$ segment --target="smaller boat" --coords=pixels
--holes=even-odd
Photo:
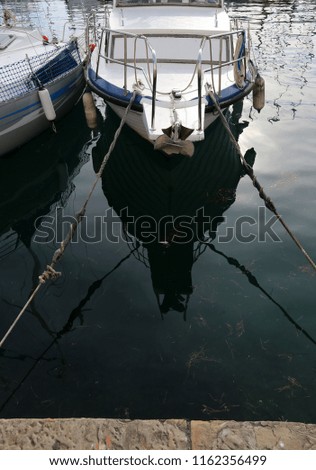
[[[0,156],[4,155],[30,140],[52,125],[54,121],[59,119],[71,109],[79,98],[84,86],[84,80],[81,56],[78,45],[77,38],[72,37],[67,41],[44,37],[39,30],[15,26],[15,17],[11,11],[3,10],[4,21],[0,28]]]
[[[152,142],[157,150],[163,150],[166,154],[180,153],[192,157],[194,150],[193,143],[205,139],[205,130],[219,115],[215,99],[223,110],[241,100],[253,90],[258,74],[250,55],[251,50],[249,34],[231,23],[222,0],[114,0],[113,6],[105,6],[105,27],[100,27],[93,13],[89,19],[87,26],[87,40],[91,53],[85,69],[86,79],[92,91],[102,97],[121,119],[136,90],[136,95],[125,122],[144,138]]]

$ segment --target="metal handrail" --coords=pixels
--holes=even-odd
[[[135,73],[135,83],[139,83],[137,71],[140,71],[145,79],[152,95],[151,129],[155,130],[155,114],[157,95],[157,60],[156,53],[146,36],[120,30],[115,30],[111,29],[107,26],[102,28],[101,32],[99,54],[97,62],[97,72],[98,70],[100,57],[109,62],[119,64],[123,66],[124,82],[124,88],[126,93],[128,92],[127,87],[127,67],[132,68]],[[229,47],[233,53],[233,37],[243,33],[243,30],[238,30],[206,36],[201,36],[201,40],[199,48],[198,54],[193,73],[188,85],[181,92],[185,92],[192,84],[197,75],[198,109],[198,130],[202,130],[202,95],[203,75],[208,72],[211,72],[211,79],[213,91],[221,95],[221,71],[218,77],[218,90],[216,91],[215,86],[214,71],[223,69],[228,66],[232,66],[241,60],[246,60],[246,54],[237,59],[231,58],[228,60],[223,61],[223,41],[230,38]],[[109,34],[117,35],[123,39],[123,60],[114,59],[107,54],[103,55],[100,51],[102,46],[102,40]],[[147,72],[144,68],[137,65],[137,41],[143,40],[145,47],[145,61],[147,68]],[[202,69],[202,58],[206,42],[209,44],[210,54],[210,67]],[[127,50],[127,42],[128,38],[134,39],[134,43],[133,64],[128,63]],[[218,64],[213,64],[213,43],[215,39],[220,39],[219,50],[219,57]],[[88,20],[88,29],[95,25],[89,25],[90,18]],[[171,92],[161,92],[161,94],[168,94]],[[89,38],[89,30],[86,37]]]
[[[136,68],[136,44],[137,40],[141,39],[144,41],[146,48],[146,61],[148,73],[148,79],[149,83],[152,83],[149,64],[148,50],[151,50],[153,68],[157,69],[157,59],[155,51],[152,47],[148,40],[146,36],[134,33],[128,32],[123,32],[120,30],[114,30],[107,27],[106,28],[102,28],[102,32],[114,33],[120,35],[124,40],[129,37],[135,39],[134,48],[134,55],[133,59],[134,63],[134,67]],[[237,30],[208,36],[201,36],[200,48],[204,49],[206,42],[209,42],[210,46],[210,51],[212,55],[212,40],[220,38],[222,43],[223,37],[227,38],[232,37],[239,34],[243,32],[243,30]],[[221,58],[219,65],[213,65],[209,68],[204,70],[204,72],[213,71],[221,68],[227,66],[232,65],[236,62],[241,60],[245,58],[245,55],[236,60],[232,59],[228,61],[223,62]],[[185,89],[181,90],[183,92],[190,87],[194,79],[196,72],[196,66],[193,72],[192,77],[188,85]],[[127,57],[125,56],[123,64],[126,72],[127,62]],[[107,60],[113,61],[114,60],[106,55]],[[124,45],[124,49],[126,53],[126,45]],[[137,79],[137,74],[135,74],[135,79]],[[210,57],[210,62],[212,61],[212,57]],[[145,75],[144,69],[141,69]],[[212,76],[212,83],[214,79]],[[214,88],[214,82],[212,87]],[[152,89],[151,85],[149,89]],[[124,79],[125,86],[126,84]],[[219,92],[222,90],[218,90]],[[219,85],[220,88],[220,82]]]
[[[127,93],[127,38],[128,37],[124,36],[124,85],[125,93]],[[136,74],[136,68],[135,70],[135,76]],[[136,65],[134,62],[134,66]]]
[[[151,130],[155,130],[155,114],[157,90],[157,59],[155,51],[149,42],[147,36],[136,34],[129,32],[123,32],[119,30],[114,30],[104,26],[101,30],[99,53],[97,61],[97,65],[96,74],[98,75],[100,57],[109,62],[116,63],[123,66],[124,80],[124,89],[127,94],[127,68],[129,67],[134,69],[135,75],[135,82],[138,83],[137,70],[141,71],[145,79],[152,94]],[[123,61],[115,59],[106,54],[102,54],[101,51],[103,39],[107,35],[103,33],[113,33],[123,37],[124,45],[124,56]],[[140,39],[145,42],[146,54],[147,74],[143,68],[136,65],[136,61],[137,41]],[[127,59],[127,38],[134,38],[134,53],[133,64],[128,64]],[[89,26],[91,19],[94,19],[94,13],[92,13],[88,19],[87,36],[87,43],[89,43]],[[152,76],[150,69],[149,50],[151,54],[152,70]]]
[[[149,42],[146,36],[143,35],[139,36],[137,35],[134,39],[134,58],[135,78],[136,84],[138,81],[136,70],[137,69],[136,64],[136,53],[137,47],[136,49],[137,40],[140,39],[144,40],[146,48],[146,58],[148,77],[151,86],[150,88],[152,92],[152,102],[151,125],[151,130],[155,130],[155,109],[156,105],[157,85],[157,59],[155,51]],[[153,76],[151,80],[150,68],[149,63],[149,49],[152,56]],[[143,72],[146,78],[146,75],[143,70]]]
[[[98,76],[99,67],[100,59],[100,55],[99,53],[97,61],[96,74]],[[102,41],[104,36],[104,32],[102,29],[100,41],[100,45],[102,45]]]
[[[136,68],[138,70],[142,72],[147,82],[148,86],[152,93],[152,86],[150,80],[145,71],[143,68],[144,67],[136,66],[135,68],[134,64],[132,64],[126,63],[126,67],[132,68],[132,69]],[[116,64],[124,66],[124,61],[119,60],[111,58],[111,57],[100,54],[100,57],[103,58],[103,59]]]
[[[127,37],[134,38],[134,68],[142,71],[146,75],[143,68],[136,66],[136,43],[139,38],[145,42],[146,50],[146,58],[148,74],[147,80],[150,85],[152,82],[150,74],[149,61],[148,51],[149,49],[152,55],[152,59],[153,69],[157,70],[157,62],[156,55],[155,51],[150,44],[146,36],[133,33],[129,32],[123,32],[120,30],[115,30],[108,27],[102,27],[101,30],[100,46],[99,51],[101,50],[104,33],[113,33],[118,35],[122,37],[124,41],[124,58],[123,62],[112,58],[110,56],[99,53],[99,56],[111,62],[115,62],[124,66],[124,76],[126,73],[126,67],[131,67],[127,62]],[[89,26],[90,20],[95,18],[95,13],[93,13],[88,17],[87,38],[87,43],[89,43],[89,30],[91,26]],[[135,79],[137,82],[137,76],[135,73]],[[124,83],[126,87],[126,79],[124,79]],[[93,24],[92,26],[94,29],[95,27]],[[151,85],[149,89],[152,89]],[[99,60],[97,63],[99,64]]]
[[[203,50],[205,42],[205,38],[204,38],[201,43],[199,51],[198,56],[196,67],[197,74],[198,88],[198,131],[202,131],[202,76],[203,78],[202,69],[202,58]]]
[[[220,43],[219,60],[219,69],[222,69],[222,63],[223,45],[223,37],[220,37]],[[223,74],[219,73],[218,80],[218,89],[220,96],[221,94],[221,82],[222,75]]]

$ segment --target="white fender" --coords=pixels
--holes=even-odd
[[[83,106],[87,124],[90,129],[96,129],[97,127],[97,113],[96,108],[93,97],[91,92],[87,91],[83,94],[82,98]]]
[[[255,82],[253,90],[253,106],[260,114],[261,108],[262,110],[265,104],[265,82],[258,72]]]
[[[48,121],[54,121],[56,118],[56,114],[51,98],[49,91],[45,88],[43,88],[38,91],[39,98],[46,117]]]

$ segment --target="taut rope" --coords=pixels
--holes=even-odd
[[[72,239],[86,211],[87,206],[99,181],[102,176],[104,169],[120,135],[122,128],[125,123],[128,114],[136,97],[137,91],[135,90],[132,95],[128,105],[122,118],[119,126],[115,133],[113,140],[106,154],[103,159],[95,180],[85,201],[79,212],[75,215],[75,221],[71,224],[68,232],[64,240],[60,244],[59,248],[54,253],[51,262],[39,277],[39,281],[38,284],[21,310],[3,337],[0,342],[0,347],[2,347],[4,343],[26,310],[37,294],[41,287],[47,280],[58,278],[62,273],[54,270],[57,263],[63,255],[66,248]]]
[[[219,114],[224,126],[227,131],[232,142],[236,149],[239,156],[244,167],[246,172],[252,181],[255,188],[258,190],[260,198],[264,201],[265,205],[278,219],[294,242],[298,247],[315,271],[316,271],[316,265],[312,258],[306,251],[299,240],[292,232],[281,216],[278,212],[272,200],[266,194],[263,188],[256,177],[252,168],[247,162],[244,157],[241,151],[240,147],[233,134],[228,124],[222,111],[216,98],[214,93],[209,89],[209,94]]]

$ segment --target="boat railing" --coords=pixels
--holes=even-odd
[[[202,85],[203,79],[202,66],[202,62],[203,50],[205,42],[205,38],[203,38],[200,46],[196,67],[197,76],[198,88],[198,131],[202,131]],[[193,81],[194,77],[193,77],[191,81]]]
[[[210,59],[210,66],[202,70],[204,74],[210,73],[211,85],[213,91],[217,96],[221,97],[222,93],[222,72],[227,69],[227,67],[237,68],[246,71],[247,69],[247,54],[245,44],[245,30],[236,30],[225,33],[208,36],[203,43],[203,49],[207,41],[209,43]],[[213,42],[219,40],[219,56],[218,61],[213,61]],[[223,59],[224,46],[228,39],[230,43],[230,49],[229,60]],[[234,48],[234,36],[241,39],[240,43],[237,42]],[[215,72],[218,72],[217,83],[215,77]]]
[[[119,31],[108,28],[102,28],[99,40],[99,45],[97,62],[96,67],[96,75],[99,76],[100,59],[104,60],[108,63],[114,63],[122,65],[124,67],[123,71],[124,75],[124,83],[123,88],[127,90],[127,69],[130,68],[134,69],[135,83],[139,83],[140,80],[136,71],[141,71],[145,79],[149,88],[153,93],[153,88],[154,76],[157,72],[157,62],[155,50],[153,48],[150,44],[147,37],[141,35]],[[116,39],[122,38],[124,43],[123,50],[123,59],[116,59],[109,54],[110,41],[110,34],[116,34]],[[138,65],[137,56],[137,41],[142,40],[145,44],[146,56],[146,60],[145,60],[147,71],[142,66]],[[127,41],[129,38],[134,39],[133,52],[134,50],[132,64],[128,59],[128,52]],[[150,62],[154,71],[150,72]],[[149,51],[151,54],[151,59],[149,56]]]
[[[97,62],[96,65],[96,76],[99,76],[100,59],[102,59],[107,63],[114,63],[123,66],[123,87],[126,94],[128,93],[127,72],[129,68],[134,70],[134,87],[143,87],[140,75],[145,79],[146,83],[152,94],[152,105],[151,128],[154,129],[155,125],[155,110],[157,90],[157,63],[156,52],[149,42],[146,36],[118,30],[114,30],[108,27],[102,27],[99,37],[97,36],[95,18],[93,13],[88,21],[88,26],[86,34],[87,44],[90,44],[90,41],[99,42]],[[117,38],[123,39],[123,59],[112,57],[110,53],[110,42],[111,36]],[[145,47],[146,58],[145,63],[145,67],[139,66],[137,59],[137,45],[141,41]],[[133,59],[131,64],[128,59],[128,39],[134,40],[133,49]],[[90,35],[92,31],[92,38]]]
[[[157,59],[156,51],[150,42],[150,36],[119,30],[113,30],[108,25],[100,29],[98,34],[95,29],[95,17],[93,16],[88,24],[87,39],[89,44],[91,40],[99,43],[96,65],[96,75],[99,77],[100,61],[121,65],[123,69],[123,87],[127,95],[131,86],[128,82],[128,69],[134,70],[134,82],[133,87],[145,87],[142,81],[145,80],[147,86],[151,93],[152,106],[151,129],[155,130],[155,109],[158,94],[168,94],[172,91],[157,91],[158,63],[171,62],[178,63],[182,61],[178,59],[163,58]],[[222,93],[222,77],[229,67],[232,69],[237,66],[246,70],[245,30],[235,30],[208,36],[194,35],[194,38],[200,40],[197,58],[183,61],[182,63],[192,63],[194,68],[191,78],[186,86],[179,92],[184,93],[188,90],[192,91],[192,84],[196,82],[198,97],[198,121],[199,129],[202,128],[203,83],[209,73],[210,83],[206,82],[212,89],[213,93],[220,97]],[[234,39],[242,36],[242,48],[237,52],[234,44]],[[115,58],[113,53],[115,40],[119,42],[119,53]],[[138,48],[141,42],[142,47]]]
[[[81,57],[76,42],[73,42],[68,45],[37,55],[30,57],[26,56],[26,58],[0,67],[0,102],[3,102],[15,99],[28,93],[32,92],[42,86],[45,86],[57,79],[67,74],[71,70],[77,68],[82,67]]]

